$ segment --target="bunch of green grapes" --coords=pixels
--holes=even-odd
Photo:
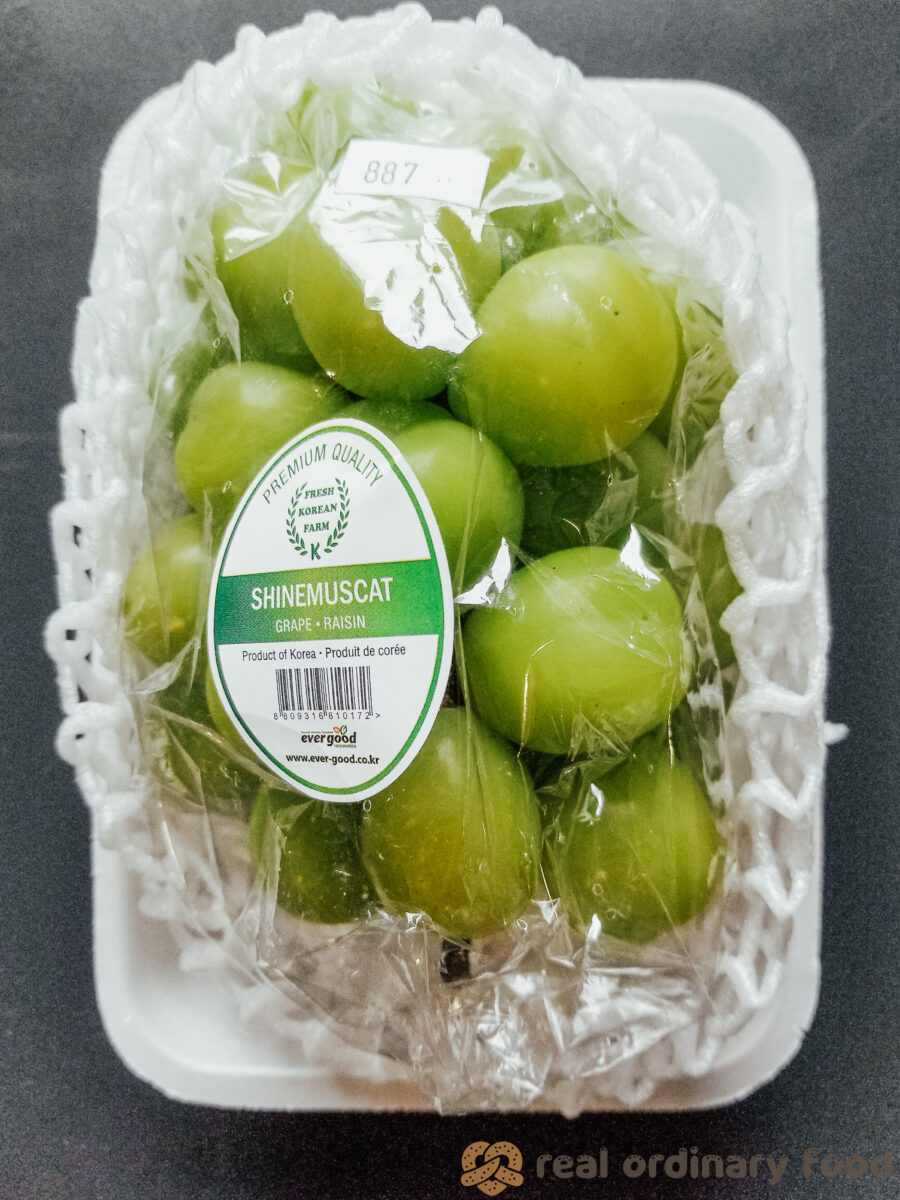
[[[721,874],[722,845],[701,783],[661,737],[690,684],[680,587],[666,551],[675,537],[673,451],[687,404],[682,386],[688,367],[713,353],[676,316],[673,288],[636,264],[615,237],[616,219],[515,140],[494,148],[481,210],[391,197],[346,197],[334,189],[335,162],[314,163],[309,132],[293,160],[266,153],[247,167],[210,220],[216,272],[238,329],[239,361],[219,363],[187,394],[175,428],[174,471],[190,513],[160,527],[127,578],[123,607],[126,640],[141,662],[181,665],[175,681],[154,698],[162,729],[178,734],[161,758],[189,792],[250,818],[251,855],[284,909],[312,922],[336,923],[360,919],[379,905],[393,913],[425,914],[446,936],[466,940],[491,935],[514,923],[544,883],[572,924],[635,942],[647,941],[703,911]],[[456,657],[451,692],[419,754],[395,782],[361,806],[321,802],[272,785],[229,720],[203,662],[203,631],[213,547],[245,489],[270,456],[308,425],[338,415],[364,420],[393,440],[423,488],[441,531],[457,605]],[[718,618],[739,591],[717,530],[695,526],[680,549],[693,558],[722,667],[734,657]],[[333,152],[358,131],[345,96],[327,126]],[[540,798],[526,764],[540,769]],[[572,763],[588,764],[570,787]],[[721,402],[711,382],[704,403]]]

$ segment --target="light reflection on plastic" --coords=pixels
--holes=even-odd
[[[512,553],[508,543],[504,538],[488,571],[471,589],[454,597],[457,603],[462,604],[484,605],[490,602],[491,597],[504,588],[512,573]]]
[[[622,548],[620,555],[620,559],[624,565],[642,578],[649,582],[655,582],[659,581],[659,576],[646,562],[643,555],[643,549],[641,537],[636,527],[632,526],[628,540]]]
[[[601,788],[594,784],[590,784],[590,791],[596,802],[596,806],[595,811],[591,815],[596,818],[600,817],[604,808],[605,800],[604,794]]]

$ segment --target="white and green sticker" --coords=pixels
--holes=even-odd
[[[267,464],[243,497],[224,535],[212,579],[207,626],[209,658],[217,691],[241,735],[272,771],[306,795],[338,801],[358,801],[382,789],[411,762],[431,728],[445,690],[452,653],[452,595],[445,550],[427,499],[396,447],[380,432],[358,420],[335,419],[311,427],[285,445]]]

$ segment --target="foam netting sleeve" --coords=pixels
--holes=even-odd
[[[310,1060],[371,1077],[382,1055],[404,1063],[441,1108],[524,1107],[538,1100],[571,1113],[597,1103],[642,1104],[664,1079],[703,1074],[754,1013],[771,1003],[782,981],[794,917],[810,886],[824,765],[823,699],[828,639],[820,502],[804,456],[805,399],[788,356],[786,314],[762,280],[752,233],[743,217],[722,202],[715,181],[683,143],[663,135],[621,88],[587,82],[573,66],[538,49],[490,9],[473,21],[435,22],[418,6],[405,5],[371,19],[339,20],[321,13],[268,38],[252,27],[240,30],[235,52],[216,65],[201,63],[127,125],[106,163],[90,289],[78,312],[73,365],[76,400],[61,412],[60,429],[66,492],[51,516],[61,606],[47,625],[46,645],[57,666],[64,715],[57,750],[74,768],[103,846],[116,849],[140,878],[143,913],[170,922],[180,942],[182,968],[216,970],[228,981],[241,1014],[266,1019],[305,1046]],[[586,955],[580,963],[582,1006],[539,1037],[532,1026],[549,1019],[539,999],[525,1003],[513,980],[496,992],[493,1024],[474,1033],[429,1009],[407,1017],[408,1041],[363,1041],[321,1019],[315,986],[304,992],[258,960],[254,941],[229,918],[229,899],[202,830],[173,854],[158,833],[153,783],[141,760],[134,715],[120,671],[120,597],[129,566],[148,534],[148,517],[139,481],[154,392],[170,349],[197,320],[198,301],[186,297],[182,279],[187,233],[213,202],[217,178],[250,152],[261,121],[295,103],[305,82],[345,87],[366,76],[404,95],[453,106],[491,105],[500,113],[529,112],[560,159],[596,194],[614,195],[623,217],[646,234],[658,260],[719,301],[727,347],[738,377],[723,404],[712,450],[725,465],[721,493],[702,499],[724,534],[728,555],[743,592],[723,617],[740,665],[741,683],[726,720],[731,780],[731,861],[725,874],[714,959],[702,998],[668,1006],[666,1020],[630,1020],[656,1003],[652,991],[636,998],[613,972],[591,977]]]

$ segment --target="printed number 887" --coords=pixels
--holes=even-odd
[[[405,185],[409,184],[418,166],[417,162],[407,162],[400,164],[394,161],[381,162],[380,160],[371,160],[368,165],[364,177],[364,181],[369,184],[378,183],[389,185],[395,182],[400,169],[406,172],[405,177],[402,181]]]

